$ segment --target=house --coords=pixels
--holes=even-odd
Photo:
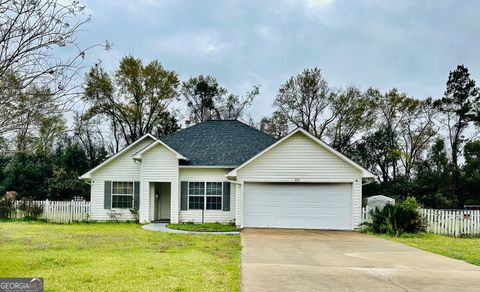
[[[302,129],[297,129],[278,140],[237,120],[221,120],[217,121],[206,121],[184,129],[160,139],[146,135],[82,176],[91,186],[91,216],[93,220],[109,220],[109,213],[114,211],[120,214],[120,220],[132,219],[131,208],[138,208],[141,223],[163,220],[174,223],[183,222],[234,222],[241,227],[336,229],[351,230],[359,225],[361,219],[362,181],[373,178],[372,174]]]

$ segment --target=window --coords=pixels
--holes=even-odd
[[[206,185],[206,209],[209,210],[221,210],[222,208],[222,183],[220,182],[207,182]]]
[[[196,209],[217,210],[222,210],[222,197],[223,193],[222,182],[189,182],[188,187],[188,208],[192,210]]]
[[[189,182],[188,192],[189,198],[189,209],[204,209],[204,197],[205,183],[203,182]]]
[[[128,209],[133,208],[133,199],[134,191],[133,182],[112,182],[112,208],[119,208]]]

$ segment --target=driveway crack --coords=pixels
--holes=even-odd
[[[385,280],[390,283],[396,287],[397,287],[403,290],[404,291],[412,291],[410,290],[404,286],[403,286],[399,283],[395,281],[384,275],[378,271],[374,269],[367,269],[369,270],[375,274],[375,275],[384,280]]]

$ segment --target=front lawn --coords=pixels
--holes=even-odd
[[[44,277],[47,291],[208,291],[238,291],[239,285],[240,239],[239,235],[197,235],[160,233],[142,229],[140,225],[123,223],[61,224],[14,222],[0,223],[0,277]]]
[[[203,224],[187,223],[183,223],[181,224],[167,224],[167,227],[173,229],[183,230],[190,231],[211,232],[224,232],[237,231],[239,230],[236,226],[217,223],[207,223]]]
[[[406,244],[414,247],[453,258],[463,260],[472,264],[480,266],[480,238],[459,238],[430,234],[422,234],[420,235],[405,235],[398,237],[394,237],[383,235],[381,237]]]

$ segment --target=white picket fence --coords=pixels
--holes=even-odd
[[[46,200],[42,201],[32,201],[33,204],[37,204],[43,206],[43,213],[39,218],[48,221],[46,222],[64,223],[83,221],[88,221],[90,217],[90,202],[86,201],[52,201]],[[19,218],[23,217],[23,215],[19,208],[21,201],[15,201],[16,213],[16,217]]]
[[[480,210],[454,210],[432,209],[421,209],[421,213],[426,223],[426,231],[430,233],[453,236],[480,236]],[[369,211],[365,206],[362,210],[362,223],[369,220]]]

